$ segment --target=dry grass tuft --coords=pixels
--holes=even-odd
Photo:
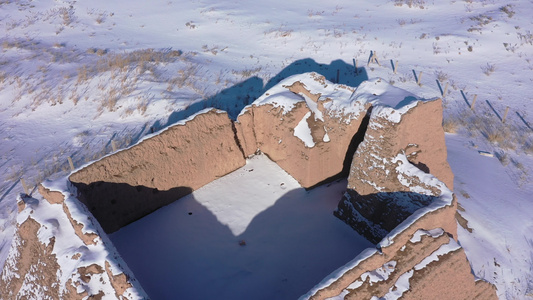
[[[509,18],[512,18],[515,13],[512,9],[512,5],[510,4],[500,7],[500,11],[504,12]]]
[[[458,129],[459,125],[459,123],[457,119],[448,117],[443,119],[443,123],[442,125],[445,132],[450,133],[456,133]]]
[[[489,76],[494,72],[496,68],[494,64],[490,64],[488,62],[485,66],[481,66],[481,68],[484,74],[488,76]]]
[[[415,7],[416,8],[424,9],[425,1],[423,0],[395,0],[394,3],[395,6],[399,6],[400,7],[404,5],[404,4],[411,8]]]

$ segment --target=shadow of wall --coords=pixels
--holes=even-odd
[[[89,184],[81,183],[73,183],[80,193],[79,200],[86,205],[95,218],[97,219],[106,233],[111,233],[118,230],[123,226],[139,219],[151,213],[159,208],[169,204],[182,197],[191,193],[193,189],[189,187],[177,187],[167,190],[161,191],[156,188],[151,188],[143,186],[132,186],[126,183],[118,183],[98,181]]]
[[[217,94],[199,102],[194,103],[185,109],[173,112],[169,117],[167,123],[155,122],[152,127],[156,130],[166,127],[190,116],[205,108],[211,107],[226,111],[232,120],[235,120],[244,107],[251,104],[264,93],[282,80],[293,75],[309,72],[315,72],[324,76],[329,80],[335,83],[344,84],[349,86],[356,87],[363,81],[368,79],[367,71],[363,68],[357,68],[341,60],[337,60],[333,61],[329,64],[320,64],[309,58],[294,61],[265,83],[262,79],[256,76],[247,79],[228,88],[222,90]]]
[[[220,119],[220,115],[214,111],[196,116],[184,126],[175,126],[124,151],[118,152],[86,167],[73,174],[69,178],[78,189],[84,202],[101,224],[106,232],[112,232],[127,224],[136,220],[160,207],[180,198],[207,183],[236,169],[244,164],[244,160],[231,118],[235,119],[242,109],[282,79],[303,72],[317,72],[336,82],[355,85],[368,78],[363,68],[356,71],[354,67],[339,60],[334,61],[330,64],[319,64],[310,58],[296,61],[284,69],[264,85],[263,80],[257,77],[252,77],[221,92],[203,101],[195,103],[184,110],[172,113],[166,124],[154,123],[155,128],[167,127],[191,116],[207,107],[212,107],[227,111],[230,118],[224,117],[225,121],[214,121],[210,119]],[[198,181],[200,177],[208,179]],[[143,196],[146,207],[143,207]],[[357,146],[351,145],[350,150]],[[239,163],[228,163],[232,161]]]
[[[356,190],[348,189],[339,203],[338,209],[334,213],[337,217],[345,222],[371,242],[377,244],[388,234],[417,210],[428,205],[434,201],[437,197],[411,192],[383,192],[365,195],[359,195]]]

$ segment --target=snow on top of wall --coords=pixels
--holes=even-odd
[[[409,188],[411,192],[427,195],[434,195],[434,193],[425,187],[434,187],[439,190],[443,191],[448,190],[444,183],[430,173],[426,173],[422,171],[418,168],[412,165],[408,160],[407,156],[403,153],[399,153],[396,157],[392,159],[392,163],[398,164],[397,165],[396,169],[398,173],[398,179],[401,184]],[[412,184],[412,178],[416,178],[420,183],[416,184]]]
[[[166,131],[175,126],[181,126],[194,119],[198,116],[209,112],[213,110],[217,113],[228,113],[222,110],[217,109],[210,107],[212,108],[206,108],[202,110],[197,112],[190,116],[184,119],[180,120],[175,123],[156,132],[148,134],[139,139],[137,142],[125,148],[119,149],[118,150],[105,155],[100,158],[86,163],[81,165],[74,170],[69,173],[68,177],[72,174],[77,172],[94,163],[104,159],[109,156],[111,156],[119,152],[125,151],[130,149],[140,144],[144,141],[151,138],[159,135]]]
[[[396,169],[398,171],[400,182],[402,182],[404,177],[402,174],[404,174],[408,177],[417,177],[423,185],[430,187],[435,187],[440,193],[435,200],[428,205],[417,210],[388,234],[377,246],[381,248],[388,247],[394,243],[394,238],[409,227],[419,219],[429,213],[450,205],[452,204],[453,198],[453,192],[442,182],[432,175],[424,172],[408,162],[407,157],[402,152],[395,157],[394,162],[402,161],[401,162]],[[406,184],[411,191],[428,195],[433,195],[433,193],[419,185],[411,186],[407,183]]]
[[[342,291],[339,295],[327,299],[331,300],[336,299],[343,299],[352,289],[356,289],[363,285],[368,279],[368,283],[372,286],[375,283],[388,280],[390,275],[394,272],[397,262],[395,261],[389,261],[384,264],[380,267],[374,270],[369,271],[362,274],[357,280],[352,283]]]
[[[447,254],[451,252],[459,250],[461,247],[455,240],[451,239],[450,239],[449,243],[442,245],[435,251],[425,258],[419,263],[415,265],[414,270],[418,271],[419,270],[424,269],[429,264],[432,262],[437,261],[439,260],[439,256],[442,256]]]
[[[395,123],[399,123],[401,120],[401,116],[414,107],[418,105],[419,101],[431,101],[438,98],[426,99],[421,98],[405,90],[393,86],[381,78],[374,78],[363,82],[358,86],[356,90],[350,98],[351,101],[356,101],[362,103],[369,103],[374,106],[373,111],[374,114]]]
[[[305,73],[293,75],[282,80],[266,92],[250,105],[244,108],[241,113],[242,115],[251,105],[259,106],[269,104],[275,107],[281,107],[284,114],[292,110],[295,104],[300,102],[305,101],[310,110],[315,113],[315,118],[323,121],[323,112],[318,109],[318,104],[303,93],[296,94],[288,90],[288,87],[297,82],[301,83],[313,94],[320,94],[319,101],[324,101],[324,108],[336,116],[343,114],[357,113],[361,112],[364,108],[360,103],[350,100],[350,97],[354,91],[354,88],[345,85],[333,83],[327,80],[322,76],[314,72]]]
[[[425,235],[435,238],[436,238],[444,234],[444,230],[441,228],[434,228],[436,229],[426,230],[420,229],[415,232],[413,236],[410,240],[411,243],[416,243],[421,241],[422,236],[426,236]]]
[[[64,203],[67,207],[74,221],[83,225],[82,233],[95,233],[99,235],[94,237],[95,244],[87,245],[77,236],[73,227],[63,211],[63,205],[51,204],[46,200],[38,200],[33,198],[29,201],[25,201],[27,207],[19,213],[16,221],[20,225],[30,217],[42,225],[38,232],[39,241],[47,246],[52,238],[56,239],[53,250],[60,268],[60,294],[64,291],[69,278],[76,273],[79,267],[85,267],[96,264],[104,268],[106,260],[109,264],[112,275],[125,272],[132,283],[135,281],[133,274],[129,269],[116,250],[97,222],[93,220],[86,207],[78,201],[69,188],[67,179],[64,177],[57,180],[43,182],[43,186],[49,190],[62,193],[64,197]],[[102,276],[102,280],[90,280],[92,292],[104,291],[106,296],[102,299],[115,299],[115,291],[111,285],[107,273],[104,273],[92,276]],[[143,291],[134,286],[128,289],[125,293],[131,299],[148,299]],[[19,196],[18,201],[24,201]],[[75,281],[82,280],[78,277]],[[75,258],[77,254],[80,258]]]
[[[352,114],[356,115],[365,110],[365,105],[370,104],[374,107],[374,112],[377,116],[382,117],[394,123],[399,123],[402,115],[409,111],[421,101],[431,101],[438,98],[424,99],[419,97],[405,90],[393,86],[381,78],[375,78],[364,81],[355,89],[344,85],[333,83],[327,80],[322,76],[314,72],[308,72],[291,76],[281,81],[262,95],[253,103],[242,110],[241,115],[252,105],[258,106],[268,104],[282,108],[284,114],[292,110],[295,104],[300,102],[305,101],[309,109],[315,113],[315,118],[323,121],[322,113],[318,108],[318,104],[303,93],[296,94],[292,92],[288,91],[288,87],[297,82],[302,83],[307,90],[316,95],[320,94],[319,101],[323,101],[323,106],[332,117],[348,116]]]
[[[412,269],[405,273],[400,276],[394,285],[390,288],[388,293],[384,295],[384,297],[379,298],[375,296],[372,297],[371,300],[395,300],[400,299],[404,292],[406,292],[410,287],[409,281],[412,276],[414,272]]]
[[[342,266],[327,276],[319,283],[309,291],[298,299],[303,300],[308,299],[314,295],[320,290],[326,288],[332,284],[345,274],[345,273],[354,268],[362,262],[378,252],[378,250],[374,248],[368,248],[364,250],[352,260],[346,264]]]
[[[439,260],[439,256],[442,256],[451,252],[456,251],[461,248],[459,244],[454,240],[450,239],[449,243],[442,245],[435,251],[425,258],[411,269],[400,276],[395,283],[383,297],[379,298],[375,296],[370,299],[375,300],[396,300],[400,298],[410,287],[409,280],[415,272],[424,268],[430,263]],[[424,231],[418,230],[417,233],[420,233],[419,236],[427,234],[435,238],[439,236],[443,233],[441,228],[442,233],[438,234],[438,229],[434,229],[436,230]]]

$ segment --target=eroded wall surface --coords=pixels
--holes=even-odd
[[[163,206],[168,204],[214,180],[242,167],[245,163],[245,158],[236,141],[233,124],[226,113],[213,109],[196,115],[188,120],[170,127],[158,134],[150,137],[127,149],[122,150],[84,167],[72,174],[69,179],[77,188],[80,193],[80,199],[89,209],[107,233],[113,232]]]
[[[34,198],[28,196],[20,197],[18,203],[19,209],[15,235],[7,259],[0,276],[0,299],[83,299],[88,297],[102,299],[144,299],[148,298],[112,245],[106,238],[102,238],[102,231],[82,205],[74,197],[66,196],[61,192],[48,189],[41,185],[38,193],[43,197]]]

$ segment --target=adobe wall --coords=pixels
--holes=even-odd
[[[227,114],[213,109],[196,115],[187,121],[170,127],[158,134],[148,138],[129,148],[122,150],[84,167],[70,175],[69,180],[79,189],[80,199],[90,210],[107,233],[115,231],[121,227],[142,217],[163,206],[168,204],[214,180],[237,169],[245,164],[245,158],[236,141],[233,125]]]
[[[103,296],[104,291],[108,292],[112,291],[117,299],[147,298],[143,290],[127,271],[122,268],[123,261],[116,262],[118,255],[113,247],[104,243],[99,232],[88,232],[87,225],[75,217],[71,212],[75,203],[68,205],[62,192],[52,191],[40,185],[39,192],[43,198],[39,199],[27,197],[18,200],[19,212],[14,238],[7,259],[0,276],[0,299],[83,299]]]
[[[453,174],[447,160],[446,148],[442,124],[442,103],[440,99],[429,101],[416,101],[396,109],[388,107],[377,107],[372,110],[368,126],[363,140],[354,155],[348,179],[348,188],[335,214],[372,242],[377,243],[389,232],[418,209],[427,206],[453,185]],[[449,232],[455,234],[455,230]]]
[[[383,296],[392,289],[402,275],[412,271],[411,286],[416,289],[439,284],[438,291],[447,284],[455,284],[453,276],[443,276],[448,272],[457,272],[462,281],[467,281],[452,295],[465,298],[478,295],[490,299],[496,297],[492,285],[475,282],[461,247],[447,253],[442,259],[420,270],[414,270],[415,266],[443,246],[453,243],[457,236],[457,225],[455,220],[456,200],[449,194],[449,200],[443,193],[453,189],[453,175],[446,160],[446,149],[442,127],[442,100],[419,101],[402,113],[400,122],[392,122],[393,118],[383,117],[384,107],[365,102],[355,115],[331,114],[326,107],[331,100],[297,81],[283,88],[302,97],[302,101],[295,101],[289,110],[274,103],[257,103],[246,108],[233,123],[225,114],[213,110],[199,114],[182,124],[176,125],[129,148],[104,158],[72,174],[69,179],[81,193],[80,197],[107,232],[111,232],[244,165],[245,158],[260,150],[307,188],[311,187],[340,174],[352,158],[350,153],[358,146],[349,169],[348,189],[363,196],[397,192],[418,193],[433,197],[401,215],[375,214],[377,198],[340,200],[360,212],[370,228],[389,217],[393,219],[382,232],[368,239],[377,241],[385,236],[376,251],[345,272],[332,283],[322,287],[309,297],[313,299],[322,299],[343,294],[348,298],[358,299]],[[356,288],[348,288],[366,272],[379,269],[392,260],[398,263],[388,279],[373,283],[365,282]],[[313,146],[309,146],[295,134],[295,129],[302,121],[309,128]],[[441,228],[443,235],[422,237],[421,242],[411,242],[412,238],[418,230],[432,230]],[[406,297],[418,298],[435,295],[418,291],[404,293]],[[347,220],[354,211],[347,210],[340,217]],[[402,163],[413,167],[407,171],[399,171]],[[399,163],[397,155],[404,155],[405,161]],[[344,105],[343,110],[355,104]],[[431,276],[422,275],[429,271]]]
[[[399,182],[397,174],[393,169],[394,165],[392,161],[399,153],[405,153],[409,161],[425,172],[433,175],[446,185],[449,189],[453,191],[453,173],[447,161],[447,153],[444,134],[442,127],[442,118],[443,112],[441,98],[430,101],[418,101],[404,113],[390,109],[391,114],[399,115],[399,123],[391,121],[389,116],[383,111],[374,110],[371,115],[369,124],[362,144],[354,156],[349,179],[348,187],[357,191],[361,196],[380,192],[410,191],[407,187]]]
[[[389,238],[392,244],[381,248],[381,252],[377,251],[364,258],[329,284],[319,289],[311,295],[308,299],[324,299],[335,296],[344,295],[344,299],[369,299],[373,296],[383,297],[392,290],[397,289],[398,279],[407,273],[413,272],[408,281],[409,289],[401,295],[403,299],[497,299],[495,287],[484,281],[476,280],[471,272],[471,269],[463,249],[459,247],[455,250],[440,256],[438,260],[431,263],[419,270],[414,268],[442,246],[454,242],[452,233],[456,233],[456,223],[453,217],[456,209],[456,199],[452,204],[426,214],[415,221],[398,234]],[[365,273],[374,271],[393,261],[397,264],[385,280],[371,283],[368,279],[358,286],[353,283],[364,280],[360,277]],[[411,240],[418,230],[428,230],[442,228],[444,233],[436,237],[423,235],[418,243]]]
[[[346,158],[350,160],[359,141],[355,141],[354,137],[361,129],[361,124],[371,105],[367,104],[365,109],[355,115],[348,114],[339,116],[330,113],[323,105],[332,100],[324,99],[319,100],[320,94],[312,94],[301,82],[297,81],[286,89],[296,94],[304,94],[317,104],[318,110],[322,113],[323,121],[317,118],[315,114],[308,106],[304,100],[297,103],[288,111],[282,107],[271,104],[252,105],[246,108],[239,116],[236,123],[237,135],[243,147],[246,156],[253,155],[258,149],[265,154],[299,182],[305,188],[310,188],[319,184],[323,181],[340,175],[344,168],[347,173],[349,166],[344,165]],[[312,114],[306,119],[314,145],[313,147],[306,146],[304,142],[294,134],[295,129],[308,112]]]

